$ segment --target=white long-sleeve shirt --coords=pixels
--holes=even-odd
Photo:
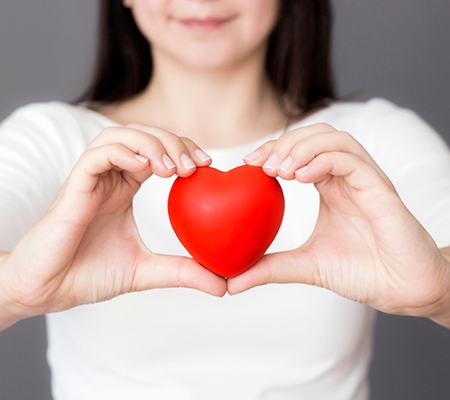
[[[193,400],[281,400],[304,399],[363,400],[368,398],[368,367],[371,360],[374,310],[364,305],[348,300],[322,288],[299,284],[272,284],[253,288],[235,296],[215,297],[190,288],[156,289],[124,295],[102,303],[81,306],[47,315],[48,341],[47,356],[52,376],[52,392],[55,400],[120,400],[124,399]],[[57,101],[29,103],[17,109],[0,124],[0,249],[9,251],[50,205],[77,160],[93,138],[105,127],[119,125],[107,117],[84,107]],[[374,98],[366,102],[337,102],[291,125],[290,129],[320,122],[327,122],[339,129],[348,131],[365,147],[394,183],[403,201],[441,247],[450,245],[450,152],[442,138],[413,111],[398,106],[385,99]],[[146,246],[156,252],[190,256],[178,240],[170,225],[167,213],[167,197],[176,175],[166,179],[154,175],[141,186],[133,201],[134,212],[139,232]],[[314,227],[318,213],[319,197],[313,185],[277,178],[282,186],[286,203],[283,222],[267,253],[295,248],[307,240]],[[278,131],[243,145],[221,148],[205,149],[213,158],[212,167],[228,170],[242,164],[242,157],[265,141],[279,136],[283,132]]]

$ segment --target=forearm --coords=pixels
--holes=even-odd
[[[445,275],[447,280],[444,284],[448,289],[445,295],[439,305],[436,312],[432,314],[429,318],[435,322],[450,329],[450,245],[449,247],[441,248],[440,250],[443,257],[444,267],[447,272]]]
[[[13,311],[13,306],[7,298],[4,291],[2,288],[5,283],[0,279],[0,331],[1,331],[12,325],[20,319],[18,318]],[[6,258],[9,253],[0,251],[0,271],[4,263]]]

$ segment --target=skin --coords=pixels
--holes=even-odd
[[[438,249],[429,235],[402,203],[389,179],[361,145],[348,132],[341,132],[326,123],[293,130],[257,148],[260,157],[244,160],[249,164],[261,166],[268,175],[315,185],[320,194],[320,211],[316,227],[310,239],[298,249],[266,255],[250,270],[228,281],[209,272],[190,258],[153,253],[140,239],[132,213],[132,200],[142,183],[154,174],[162,177],[189,176],[197,167],[211,164],[198,150],[246,143],[283,127],[286,121],[263,69],[267,38],[276,19],[278,2],[274,0],[217,0],[213,2],[185,0],[124,0],[124,6],[130,8],[140,30],[152,45],[154,72],[151,82],[142,93],[126,101],[102,107],[97,111],[120,123],[122,127],[106,128],[96,137],[79,159],[47,212],[18,243],[11,253],[0,254],[0,282],[8,282],[7,286],[0,284],[0,330],[25,317],[69,308],[81,304],[102,301],[127,292],[162,287],[187,286],[213,295],[236,294],[260,284],[296,282],[322,286],[348,298],[365,303],[385,312],[428,317],[450,328],[450,262],[449,249]],[[207,15],[230,17],[229,22],[210,31],[188,29],[179,23],[179,18],[192,17],[203,18]],[[175,165],[168,169],[162,162],[164,154]],[[289,155],[293,160],[290,166],[279,165]],[[191,159],[191,167],[182,163],[182,154]],[[135,153],[145,157],[142,162],[136,159]],[[375,196],[380,200],[376,202],[367,201]],[[308,164],[303,173],[296,172]],[[333,235],[339,227],[341,235]]]
[[[272,253],[264,255],[251,269],[236,277],[228,279],[228,293],[236,294],[255,286],[270,283],[303,283],[324,287],[352,300],[367,304],[386,313],[414,316],[429,317],[442,325],[450,327],[449,299],[450,287],[449,248],[439,249],[433,239],[402,202],[390,180],[360,143],[348,132],[340,131],[325,123],[293,130],[275,140],[268,141],[245,158],[246,163],[261,167],[270,176],[307,183],[313,183],[320,195],[319,213],[315,227],[309,239],[301,246],[293,250]]]
[[[284,127],[287,119],[279,108],[275,94],[264,72],[264,63],[267,37],[274,25],[277,14],[277,0],[224,0],[211,2],[183,0],[126,0],[125,5],[130,7],[140,30],[152,45],[154,68],[152,79],[146,90],[134,98],[124,102],[104,107],[99,111],[121,123],[136,122],[151,126],[156,126],[189,138],[204,149],[215,147],[232,146],[253,140]],[[218,29],[207,32],[185,28],[180,22],[180,18],[196,16],[201,18],[210,15],[233,18],[229,22]]]
[[[103,301],[128,292],[166,287],[190,287],[219,297],[226,293],[226,280],[210,272],[190,258],[154,253],[144,245],[139,235],[133,215],[132,200],[142,183],[154,174],[161,177],[188,176],[194,172],[196,167],[209,165],[211,161],[196,142],[221,146],[234,143],[235,139],[252,139],[282,127],[286,119],[277,107],[273,90],[268,84],[262,68],[266,39],[276,18],[277,2],[266,0],[243,2],[222,1],[211,5],[188,1],[151,1],[127,2],[144,35],[151,41],[155,64],[154,75],[149,86],[140,95],[119,104],[113,104],[97,111],[119,122],[123,126],[106,128],[95,137],[71,171],[57,197],[43,216],[18,242],[12,252],[0,254],[0,330],[26,317],[67,309],[82,304]],[[202,33],[182,30],[174,23],[173,16],[204,16],[205,6],[216,15],[232,17],[229,24],[214,32]],[[144,163],[134,158],[135,153],[145,157]],[[220,111],[211,100],[220,99]],[[240,137],[243,131],[252,133]]]

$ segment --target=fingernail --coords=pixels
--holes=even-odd
[[[136,158],[143,163],[146,163],[148,160],[148,158],[142,156],[137,154],[134,154],[135,158]]]
[[[195,168],[195,165],[192,160],[187,154],[183,153],[181,155],[181,161],[184,167],[188,169]]]
[[[248,159],[249,161],[253,161],[257,159],[261,156],[261,152],[257,150],[253,152],[252,152],[242,158],[244,159]]]
[[[165,154],[162,157],[163,162],[165,166],[169,169],[175,168],[175,165],[169,157]]]
[[[276,167],[277,161],[278,158],[276,154],[272,154],[269,158],[265,163],[263,166],[263,168],[269,169],[273,169]]]
[[[195,152],[196,156],[203,162],[207,161],[208,160],[212,158],[200,149],[196,149]]]
[[[283,171],[287,171],[287,170],[291,165],[293,160],[291,156],[286,157],[288,158],[283,159],[285,160],[278,166],[278,170],[279,169]]]

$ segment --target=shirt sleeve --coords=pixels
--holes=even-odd
[[[412,110],[398,106],[387,100],[379,98],[374,98],[367,103],[360,122],[360,127],[365,126],[370,136],[370,154],[391,180],[405,205],[430,234],[440,248],[450,246],[450,151],[446,142],[425,120]]]
[[[61,118],[61,112],[54,103],[48,102],[30,103],[16,109],[0,123],[0,251],[11,251],[18,241],[45,212],[54,200],[74,160],[74,149],[70,136],[64,134],[65,123],[70,125],[71,121],[65,117]]]

